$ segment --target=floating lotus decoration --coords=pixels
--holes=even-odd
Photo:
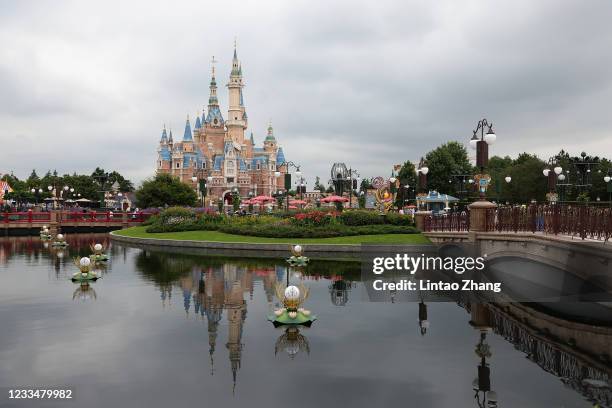
[[[67,247],[69,244],[66,242],[65,237],[63,234],[57,234],[56,238],[55,239],[52,244],[55,247]]]
[[[76,282],[91,281],[96,281],[99,277],[97,273],[91,270],[92,263],[90,258],[86,257],[78,258],[78,257],[74,259],[75,265],[79,268],[79,272],[73,273],[71,280]]]
[[[109,258],[107,254],[105,253],[107,249],[105,245],[98,243],[92,244],[94,243],[90,244],[90,248],[92,252],[92,255],[90,255],[90,259],[95,262],[104,262],[108,261]]]
[[[301,266],[306,266],[309,261],[308,257],[303,256],[303,247],[300,245],[296,245],[291,247],[291,250],[292,256],[286,260],[292,266],[300,267]]]
[[[51,235],[49,230],[47,226],[45,225],[41,228],[40,233],[40,238],[43,240],[48,240],[52,239],[52,235]]]
[[[282,302],[283,307],[274,311],[274,314],[267,317],[275,326],[286,325],[301,325],[310,326],[316,320],[316,316],[312,314],[310,310],[306,310],[302,306],[309,294],[309,289],[302,284],[299,287],[291,285],[286,287],[280,283],[276,285],[276,292],[277,298]]]

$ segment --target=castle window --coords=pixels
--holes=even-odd
[[[260,170],[260,165],[261,164],[257,163],[256,168],[258,170]]]
[[[177,169],[180,168],[180,163],[178,162],[177,161],[176,166]]]
[[[206,167],[206,163],[204,160],[201,165],[202,169],[205,169]]]

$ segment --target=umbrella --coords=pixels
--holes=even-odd
[[[349,201],[348,198],[343,197],[335,195],[331,195],[333,196],[329,196],[322,199],[321,202],[325,203],[340,202],[345,202]]]
[[[292,209],[297,209],[298,207],[291,205],[287,208]]]
[[[290,200],[289,203],[293,205],[303,205],[307,204],[307,202],[303,200]]]
[[[253,200],[264,202],[267,201],[274,201],[275,199],[273,197],[269,196],[260,195],[262,196],[258,196],[252,199]]]
[[[76,202],[81,202],[83,203],[88,202],[92,202],[91,200],[84,198],[80,198],[82,199],[77,199]]]

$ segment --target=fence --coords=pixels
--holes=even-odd
[[[110,212],[97,212],[93,211],[85,212],[77,212],[61,211],[57,213],[57,221],[60,223],[85,224],[90,223],[116,223],[118,224],[122,222],[124,213],[120,212],[116,213]],[[26,211],[24,212],[4,212],[0,213],[0,223],[9,224],[49,224],[51,221],[51,212],[40,212]],[[125,213],[128,223],[139,223],[143,222],[151,216],[151,213],[137,212]]]
[[[612,237],[612,209],[592,206],[552,205],[531,205],[527,206],[499,207],[487,210],[485,231],[510,232],[540,232],[557,235],[564,235],[607,241]],[[426,232],[438,231],[457,232],[469,231],[469,211],[425,217],[424,228]]]

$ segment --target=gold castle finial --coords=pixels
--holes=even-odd
[[[212,73],[213,78],[215,75],[215,65],[218,61],[215,58],[213,54],[211,61]]]

